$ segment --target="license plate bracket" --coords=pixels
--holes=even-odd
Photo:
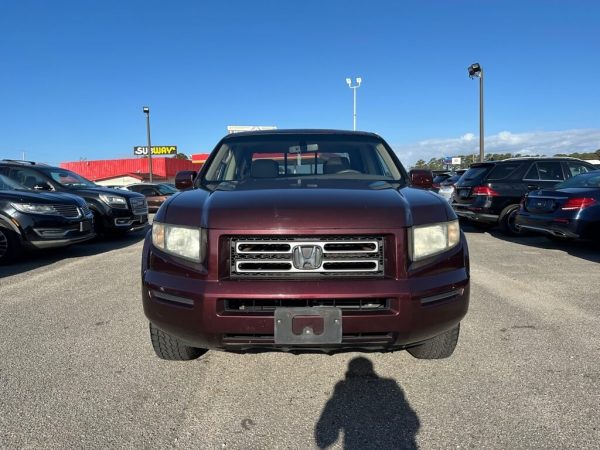
[[[276,308],[274,316],[274,344],[302,345],[319,344],[340,344],[342,340],[342,316],[341,309],[333,307],[309,307],[305,308]]]

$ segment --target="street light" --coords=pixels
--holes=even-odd
[[[484,101],[483,92],[483,69],[479,63],[474,63],[468,67],[469,78],[479,78],[480,96],[480,154],[479,156],[480,162],[484,162],[484,114],[483,105]]]
[[[362,82],[362,78],[358,76],[355,80],[356,84],[352,86],[352,82],[351,78],[346,78],[346,82],[349,88],[353,89],[353,130],[356,130],[356,91],[360,86]]]
[[[145,106],[144,105],[143,110],[143,111],[146,115],[147,135],[147,144],[149,160],[149,182],[152,183],[153,181],[152,158],[151,142],[150,131],[150,112],[149,107]]]

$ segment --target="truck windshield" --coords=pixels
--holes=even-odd
[[[403,180],[403,169],[397,165],[385,143],[373,136],[334,134],[273,134],[268,135],[240,136],[226,139],[218,149],[205,171],[203,181],[209,183],[231,181],[259,180],[264,181],[295,178],[341,179],[354,179],[392,181],[397,182]]]

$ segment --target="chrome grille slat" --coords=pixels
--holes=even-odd
[[[239,236],[230,238],[231,260],[231,277],[271,277],[344,276],[382,277],[384,272],[383,261],[383,237],[377,236],[293,236],[255,236]]]
[[[236,262],[236,272],[258,272],[271,271],[295,273],[300,273],[315,272],[319,273],[326,272],[375,272],[379,270],[378,261],[362,260],[324,260],[320,268],[308,270],[303,269],[299,269],[293,266],[292,262],[286,261],[280,261],[276,260],[271,262],[262,260],[243,260]],[[345,269],[329,269],[324,266],[327,264],[337,263],[348,264],[364,264],[367,263],[371,263],[375,266],[370,269],[365,269],[361,268],[355,269],[351,268]],[[269,270],[263,269],[246,269],[239,267],[245,264],[259,264],[262,266],[273,266]],[[274,266],[281,266],[285,264],[289,265],[288,269],[278,269]]]
[[[304,241],[300,244],[310,246],[318,246],[322,248],[323,253],[373,253],[378,251],[379,247],[379,241],[337,241],[333,242],[311,241]],[[282,254],[291,253],[293,247],[299,244],[293,241],[289,242],[248,241],[241,241],[236,243],[236,253],[241,254]],[[240,247],[253,247],[251,246],[257,247],[261,246],[266,247],[288,246],[288,250],[241,250]],[[351,250],[330,250],[326,247],[332,245],[356,246],[358,248]],[[372,245],[372,249],[359,248]]]

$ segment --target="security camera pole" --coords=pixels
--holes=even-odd
[[[480,162],[484,162],[484,118],[483,101],[483,69],[479,63],[475,63],[468,67],[468,72],[471,79],[475,78],[479,78],[480,96],[480,157],[479,155]]]
[[[151,142],[150,131],[150,120],[149,116],[150,112],[149,107],[145,106],[144,105],[143,110],[143,111],[146,115],[147,133],[147,143],[149,162],[149,182],[152,183],[153,181],[152,158]]]
[[[352,86],[352,81],[350,78],[346,78],[346,82],[348,85],[353,91],[353,129],[355,132],[356,128],[356,91],[360,86],[362,81],[362,77],[358,77],[355,79],[356,85]]]

